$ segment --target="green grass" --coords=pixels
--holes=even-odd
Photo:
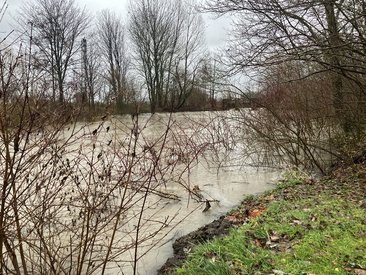
[[[296,202],[283,200],[271,202],[264,214],[234,230],[227,236],[196,247],[182,267],[175,271],[181,274],[268,274],[276,270],[289,274],[304,274],[308,273],[323,274],[348,274],[353,267],[366,268],[366,215],[365,210],[360,208],[348,200],[322,193],[298,200]]]

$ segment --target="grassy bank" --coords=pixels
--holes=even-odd
[[[317,181],[295,173],[291,173],[280,183],[276,189],[257,197],[250,197],[244,200],[241,206],[230,213],[224,218],[236,224],[227,236],[219,238],[193,248],[183,266],[176,269],[175,273],[186,274],[360,274],[366,274],[366,165],[360,164],[345,168],[338,168],[329,176]]]

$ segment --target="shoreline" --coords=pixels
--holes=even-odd
[[[298,211],[297,207],[303,202],[310,203],[302,213],[308,211],[329,197],[335,201],[344,202],[348,202],[362,211],[366,211],[366,163],[361,162],[341,167],[336,167],[326,176],[316,179],[301,175],[291,175],[286,179],[279,181],[275,189],[253,196],[245,197],[238,207],[234,208],[225,215],[214,221],[176,240],[173,244],[174,255],[167,260],[164,265],[160,267],[157,274],[163,275],[168,274],[176,274],[176,270],[183,270],[182,274],[194,274],[181,266],[188,260],[198,260],[194,247],[195,248],[201,244],[207,244],[209,245],[222,237],[221,244],[225,246],[227,237],[232,233],[242,230],[241,228],[250,225],[257,224],[257,221],[265,220],[267,215],[266,211],[275,205],[284,203],[292,206]],[[251,242],[255,243],[255,247],[270,250],[274,257],[295,246],[303,240],[299,237],[290,238],[272,232],[273,236],[262,239],[251,238]],[[355,267],[348,267],[349,263],[340,263],[336,270],[343,270],[352,274],[366,274],[366,267],[360,264]],[[301,234],[306,234],[307,230],[304,226],[316,226],[316,220],[303,221],[297,220],[295,221],[304,228]],[[215,255],[208,252],[202,260],[214,265],[218,256],[213,256],[213,263],[211,258],[205,259],[206,256]],[[325,211],[319,219],[328,219],[331,218]],[[285,212],[276,214],[280,216],[288,214]],[[287,248],[281,252],[282,246]],[[348,233],[346,228],[343,233]],[[319,201],[319,197],[324,198]],[[366,256],[366,247],[364,252]],[[361,271],[365,273],[356,273]],[[366,226],[366,218],[364,222]]]
[[[183,263],[187,258],[193,247],[200,244],[211,240],[217,237],[223,237],[227,235],[231,229],[238,227],[241,224],[247,219],[256,215],[257,208],[260,204],[260,200],[255,200],[268,193],[271,192],[277,188],[267,191],[263,193],[255,195],[248,195],[241,201],[239,205],[213,221],[175,240],[172,245],[173,249],[173,256],[167,259],[165,263],[157,270],[157,275],[165,275],[174,273],[174,269],[181,267]],[[241,215],[230,214],[240,209]]]
[[[221,217],[206,225],[201,227],[194,231],[175,240],[172,245],[173,249],[173,256],[167,259],[165,263],[158,269],[157,274],[161,275],[166,274],[171,274],[177,268],[181,266],[191,250],[194,246],[212,239],[215,237],[225,236],[233,226],[233,224],[225,219],[225,216],[221,216]]]

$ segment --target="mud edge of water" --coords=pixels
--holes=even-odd
[[[229,231],[234,225],[233,223],[225,219],[225,216],[221,216],[221,217],[206,225],[188,234],[177,239],[173,244],[173,249],[174,253],[173,257],[169,258],[165,263],[158,271],[158,275],[170,274],[174,273],[174,270],[182,265],[192,247],[200,243],[202,243],[212,239],[216,237],[227,235]]]

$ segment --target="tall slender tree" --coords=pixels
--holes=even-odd
[[[101,62],[99,58],[99,50],[98,50],[95,42],[91,39],[83,38],[81,44],[82,42],[82,51],[81,55],[82,59],[81,68],[81,81],[82,97],[89,107],[89,111],[93,111],[95,108],[95,103],[97,95],[100,94],[102,82],[101,79],[102,70],[101,69]]]
[[[87,12],[77,6],[74,0],[33,0],[25,5],[21,12],[20,27],[25,31],[29,33],[29,22],[33,32],[32,36],[33,44],[38,49],[37,62],[45,66],[44,69],[50,76],[52,81],[52,94],[53,100],[58,100],[61,104],[65,102],[66,85],[67,79],[74,63],[73,59],[78,53],[81,44],[79,39],[88,26],[89,22],[89,18]]]
[[[127,83],[127,75],[130,65],[130,59],[127,54],[125,28],[120,18],[119,18],[112,12],[108,10],[103,10],[98,19],[97,26],[100,52],[107,69],[104,76],[107,81],[110,88],[110,93],[115,100],[120,103],[127,103],[129,99]]]
[[[182,2],[181,10],[182,8],[183,19],[180,31],[178,48],[174,56],[174,61],[170,68],[173,76],[172,80],[174,84],[173,88],[167,89],[165,98],[170,101],[167,105],[173,110],[177,110],[183,106],[197,84],[197,76],[199,69],[203,62],[204,47],[204,35],[203,28],[204,24],[202,18],[195,9],[192,2]]]
[[[130,29],[131,39],[135,47],[136,57],[137,62],[145,82],[149,96],[151,108],[151,112],[155,112],[156,108],[165,109],[178,109],[184,104],[186,99],[193,90],[194,83],[199,61],[199,50],[203,42],[202,20],[198,14],[194,11],[192,4],[186,1],[148,0],[131,1],[130,16]]]
[[[131,2],[130,13],[130,25],[129,29],[132,41],[135,46],[137,56],[136,58],[146,84],[152,113],[156,111],[157,107],[162,107],[163,103],[163,96],[165,84],[164,79],[169,69],[169,65],[172,61],[172,56],[175,50],[177,44],[180,25],[182,21],[179,11],[176,7],[177,2],[162,0],[139,0]]]

